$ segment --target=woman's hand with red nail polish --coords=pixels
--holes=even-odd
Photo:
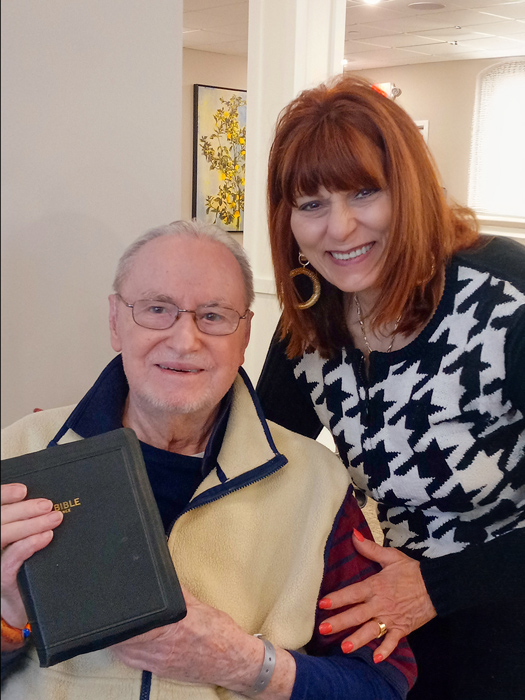
[[[331,593],[321,600],[331,600],[330,611],[349,606],[348,609],[325,619],[319,629],[322,634],[335,634],[348,630],[348,635],[343,641],[341,646],[349,644],[356,650],[376,639],[381,629],[378,620],[385,625],[388,631],[375,651],[375,657],[385,659],[393,652],[401,639],[433,618],[436,614],[422,578],[418,562],[395,549],[382,547],[374,542],[364,538],[360,532],[354,530],[352,541],[357,552],[368,559],[380,563],[382,570],[366,579]]]

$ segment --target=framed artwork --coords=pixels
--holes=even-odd
[[[239,233],[243,232],[244,220],[245,160],[246,152],[246,91],[194,84],[194,119],[192,217],[214,224],[229,232]]]

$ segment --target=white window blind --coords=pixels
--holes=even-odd
[[[479,214],[491,217],[504,217],[525,218],[525,60],[518,59],[501,63],[484,71],[478,78],[474,116],[469,178],[469,205]]]

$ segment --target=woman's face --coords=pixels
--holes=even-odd
[[[391,219],[391,201],[387,191],[375,189],[365,189],[349,192],[330,192],[322,186],[315,196],[302,195],[297,197],[291,216],[291,228],[301,251],[323,277],[344,292],[361,292],[375,289],[385,250]]]

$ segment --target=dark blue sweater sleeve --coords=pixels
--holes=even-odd
[[[402,674],[392,667],[387,677],[378,673],[365,659],[354,654],[350,656],[313,657],[292,651],[297,670],[295,682],[290,700],[359,700],[400,700],[406,697],[408,690],[408,683]]]
[[[266,419],[273,421],[292,431],[314,439],[318,436],[322,428],[320,420],[315,411],[309,394],[302,391],[294,375],[294,367],[297,361],[287,359],[286,352],[288,338],[280,340],[280,325],[278,325],[271,342],[256,388]]]

